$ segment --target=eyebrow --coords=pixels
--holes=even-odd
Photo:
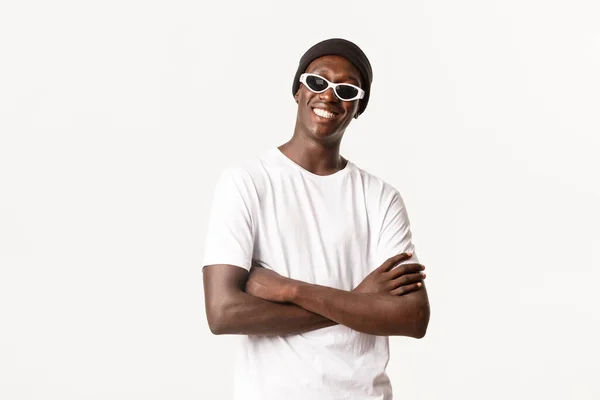
[[[352,76],[344,76],[339,78],[342,81],[348,81],[350,80],[356,82],[358,85],[360,82],[361,81]],[[318,74],[322,74],[329,73],[332,71],[327,69],[321,68],[311,73]]]

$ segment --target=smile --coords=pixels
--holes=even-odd
[[[320,117],[328,119],[331,119],[338,115],[339,114],[335,113],[319,108],[313,108],[313,112]]]

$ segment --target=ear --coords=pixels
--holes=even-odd
[[[294,96],[294,98],[297,104],[299,101],[299,97],[300,89],[298,89],[298,90]]]

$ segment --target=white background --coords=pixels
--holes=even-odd
[[[388,369],[398,399],[600,399],[599,374],[600,161],[600,15],[596,1],[475,0],[388,2],[272,2],[124,1],[5,1],[0,8],[0,399],[231,399],[232,336],[212,336],[205,321],[201,267],[206,221],[216,178],[221,170],[291,138],[296,112],[290,87],[299,58],[314,43],[333,36],[353,40],[368,54],[375,72],[368,111],[348,127],[341,154],[397,187],[406,202],[420,259],[427,267],[432,316],[425,339],[392,338],[391,362]]]

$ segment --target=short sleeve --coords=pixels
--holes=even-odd
[[[412,235],[408,216],[404,201],[398,191],[394,190],[391,200],[386,204],[384,204],[382,220],[377,249],[377,256],[376,267],[384,263],[388,258],[401,253],[411,252],[413,254],[411,258],[402,263],[419,263],[412,240]]]
[[[254,234],[251,203],[252,199],[251,193],[252,183],[248,174],[244,170],[229,168],[224,171],[219,178],[214,192],[213,201],[209,217],[202,265],[225,264],[235,265],[249,270],[251,266],[254,243]]]

